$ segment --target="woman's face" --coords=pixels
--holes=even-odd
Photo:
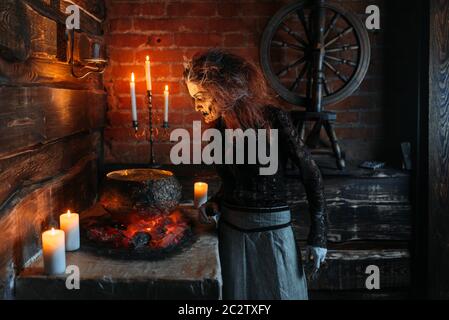
[[[221,116],[217,109],[215,105],[214,100],[211,96],[202,86],[189,81],[186,82],[189,93],[194,100],[195,110],[201,113],[206,123],[210,123],[216,120]]]

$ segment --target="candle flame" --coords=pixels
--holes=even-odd
[[[55,230],[53,226],[51,230],[52,235],[54,235],[55,234]]]
[[[150,61],[150,57],[148,56],[146,56],[146,61]]]
[[[135,77],[133,72],[132,71],[131,78],[131,82],[135,82]]]
[[[169,89],[168,85],[165,85],[165,91],[169,91]]]
[[[69,211],[68,209],[67,214],[70,215],[71,213],[70,209]]]

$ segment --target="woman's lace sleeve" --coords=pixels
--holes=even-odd
[[[209,202],[215,202],[218,206],[221,211],[221,203],[224,196],[224,189],[223,184],[222,182],[220,188],[209,200]]]
[[[320,170],[315,162],[312,158],[310,153],[298,133],[288,113],[282,110],[278,109],[275,113],[278,121],[279,141],[284,144],[290,158],[298,167],[300,171],[302,181],[304,185],[308,202],[311,221],[311,225],[308,240],[309,245],[327,248],[327,217],[323,181]]]

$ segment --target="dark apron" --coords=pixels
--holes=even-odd
[[[268,208],[252,208],[236,207],[223,203],[219,223],[219,245],[223,282],[223,299],[258,299],[273,300],[277,299],[308,300],[307,285],[305,275],[297,249],[292,228],[290,224],[291,215],[288,207]]]

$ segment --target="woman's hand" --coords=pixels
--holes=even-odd
[[[206,203],[199,207],[199,221],[204,224],[206,224],[217,223],[219,218],[220,213],[219,211],[219,207],[217,203],[210,201]]]
[[[309,264],[313,264],[313,274],[315,274],[319,269],[321,265],[325,260],[327,252],[327,249],[325,248],[314,246],[308,246],[307,249],[307,263]]]

